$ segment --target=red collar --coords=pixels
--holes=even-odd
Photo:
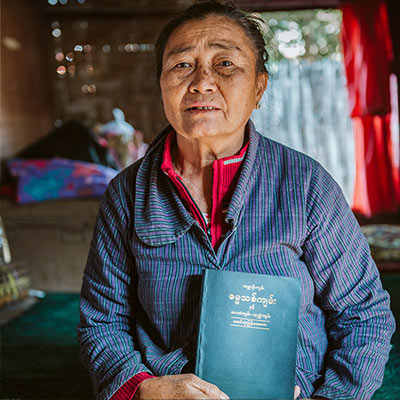
[[[176,133],[172,131],[166,138],[161,168],[170,178],[175,185],[182,199],[186,204],[193,217],[197,220],[204,230],[210,234],[213,247],[216,249],[229,228],[226,223],[224,217],[227,210],[236,185],[242,160],[244,159],[249,143],[249,141],[244,145],[238,154],[215,160],[212,165],[213,173],[212,202],[211,219],[208,215],[207,222],[201,212],[183,183],[182,179],[176,172],[173,167],[171,156],[171,149],[172,141],[175,137]]]
[[[219,169],[221,169],[229,174],[229,176],[232,171],[236,172],[245,156],[249,143],[249,141],[247,141],[238,154],[219,159],[213,162],[213,170],[217,164]],[[180,177],[175,171],[173,167],[171,156],[171,150],[172,140],[176,137],[176,133],[173,131],[168,134],[165,143],[163,157],[161,168],[168,176]]]

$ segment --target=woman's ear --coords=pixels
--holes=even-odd
[[[256,95],[257,105],[261,100],[262,96],[267,87],[268,81],[268,73],[266,72],[261,72],[257,74],[257,91]]]

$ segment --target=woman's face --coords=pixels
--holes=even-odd
[[[260,99],[267,83],[267,74],[256,73],[256,56],[251,43],[243,29],[228,18],[221,16],[210,16],[203,20],[191,20],[178,27],[171,35],[166,45],[163,57],[163,66],[160,83],[166,117],[178,134],[191,138],[212,137],[228,137],[234,135],[243,135],[245,126],[255,106]]]

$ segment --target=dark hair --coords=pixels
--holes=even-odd
[[[264,21],[257,16],[248,14],[238,8],[234,2],[222,3],[215,0],[201,1],[192,5],[172,19],[163,29],[159,35],[155,45],[156,51],[157,82],[159,82],[161,77],[163,57],[164,51],[168,40],[171,34],[182,24],[191,20],[201,20],[206,18],[211,15],[225,16],[243,28],[254,47],[256,55],[256,68],[257,72],[267,72],[266,65],[268,62],[269,57],[263,35],[261,26]]]

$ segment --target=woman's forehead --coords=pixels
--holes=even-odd
[[[239,24],[227,17],[221,16],[214,16],[212,15],[204,19],[198,20],[198,19],[185,22],[172,32],[165,49],[164,56],[167,56],[187,51],[200,43],[204,44],[210,48],[218,48],[229,50],[240,50],[244,51],[252,49],[251,43],[244,30]]]

